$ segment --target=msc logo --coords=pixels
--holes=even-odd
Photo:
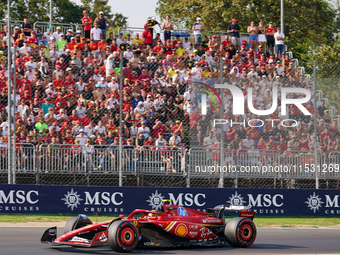
[[[307,89],[299,88],[281,88],[281,115],[287,115],[286,108],[287,104],[292,104],[296,106],[304,115],[312,115],[302,104],[308,102],[311,98],[311,93]],[[233,115],[245,115],[244,104],[245,98],[243,93],[241,89],[233,85],[221,84],[216,84],[215,88],[229,89],[233,96]],[[276,110],[278,106],[278,91],[277,86],[273,86],[272,92],[273,96],[272,102],[272,108],[265,110],[259,110],[255,109],[252,102],[253,98],[252,92],[253,88],[247,88],[247,104],[250,112],[256,115],[263,116],[272,114]],[[206,115],[207,111],[207,97],[204,93],[202,96],[202,115]],[[300,93],[305,94],[305,98],[293,99],[288,99],[286,95],[290,93]],[[214,89],[213,91],[221,103],[221,99]]]

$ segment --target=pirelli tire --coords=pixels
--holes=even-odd
[[[224,230],[225,237],[227,241],[231,246],[245,248],[251,246],[254,242],[256,238],[256,227],[253,221],[248,218],[242,217],[235,217],[237,218],[233,218],[229,221],[227,223]]]
[[[65,234],[76,229],[92,224],[91,220],[86,217],[82,216],[75,216],[71,218],[66,222],[66,223],[64,227],[64,234]]]
[[[108,229],[108,246],[113,250],[117,252],[128,252],[134,249],[137,245],[139,236],[137,227],[131,222],[127,220],[117,220],[119,221],[115,221],[111,224],[110,225]]]

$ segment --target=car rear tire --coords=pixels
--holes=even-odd
[[[65,234],[76,229],[86,226],[90,224],[92,224],[91,220],[87,219],[89,218],[84,218],[79,216],[75,216],[71,218],[66,222],[66,223],[64,227],[64,234]]]
[[[125,220],[119,220],[114,222],[109,226],[108,231],[108,246],[113,250],[117,252],[128,252],[134,249],[137,245],[139,236],[138,231],[136,227],[132,222]]]
[[[245,248],[251,246],[254,242],[256,238],[256,227],[253,221],[248,218],[242,217],[236,217],[227,222],[226,227],[225,225],[224,233],[227,241],[231,246]]]

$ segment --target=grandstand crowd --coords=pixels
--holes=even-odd
[[[324,102],[319,100],[315,108],[312,101],[304,105],[313,115],[305,116],[295,105],[289,105],[286,117],[280,114],[280,107],[272,114],[260,119],[294,119],[300,124],[293,128],[286,128],[276,122],[272,125],[268,123],[261,127],[253,127],[238,125],[226,125],[213,127],[213,120],[219,118],[223,110],[223,118],[239,122],[260,118],[247,110],[245,114],[236,116],[232,114],[232,97],[229,90],[224,89],[221,94],[224,104],[223,108],[208,96],[208,111],[206,115],[201,115],[201,101],[204,85],[213,86],[221,81],[239,87],[246,96],[248,86],[253,88],[253,104],[256,109],[269,109],[272,103],[272,87],[301,87],[311,91],[311,87],[297,69],[281,47],[284,36],[270,24],[266,29],[261,23],[258,28],[252,24],[248,30],[250,41],[239,40],[237,20],[233,20],[227,31],[229,35],[222,36],[218,35],[204,36],[204,23],[199,17],[193,25],[193,37],[170,34],[173,28],[169,15],[162,25],[152,18],[144,26],[144,31],[133,34],[120,32],[116,39],[113,33],[107,33],[109,22],[101,11],[96,19],[84,12],[83,22],[84,30],[62,32],[59,26],[54,32],[49,28],[42,32],[38,26],[34,29],[27,19],[9,35],[6,26],[0,38],[0,99],[1,147],[5,149],[8,138],[8,121],[15,123],[16,142],[33,144],[37,148],[42,144],[64,144],[91,148],[97,145],[119,145],[119,129],[122,129],[123,145],[139,150],[143,146],[152,146],[164,149],[168,146],[180,147],[185,150],[193,146],[204,146],[208,148],[218,148],[223,137],[224,144],[229,150],[252,149],[287,151],[313,151],[316,145],[318,150],[327,153],[340,150],[340,126],[332,119]],[[9,46],[16,59],[12,66],[16,71],[16,96],[10,95],[17,107],[8,108],[8,88],[7,51]],[[123,80],[122,101],[123,122],[119,118],[120,84],[121,76]],[[318,144],[315,141],[313,114],[317,114]],[[157,24],[164,32],[164,38],[153,30]],[[298,98],[304,95],[290,93],[288,98]],[[9,36],[12,45],[6,45]],[[12,119],[6,119],[10,110]],[[121,69],[121,52],[123,56]],[[281,99],[279,94],[279,107]]]

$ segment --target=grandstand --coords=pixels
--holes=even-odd
[[[6,33],[2,33],[0,44],[1,63],[0,80],[1,138],[0,179],[2,183],[7,183],[8,149],[8,132],[9,120],[15,127],[15,183],[146,186],[215,187],[312,188],[317,181],[320,188],[338,187],[340,146],[340,117],[321,90],[317,91],[316,106],[313,99],[304,105],[313,115],[305,116],[295,105],[289,105],[285,116],[280,114],[280,108],[270,115],[257,117],[248,110],[244,115],[232,115],[233,99],[229,90],[217,90],[223,105],[216,104],[217,97],[210,93],[206,86],[214,88],[216,84],[221,83],[236,86],[246,94],[248,86],[253,88],[253,104],[256,109],[267,109],[271,107],[273,86],[306,89],[313,92],[312,76],[287,49],[283,55],[277,56],[266,47],[254,49],[250,47],[248,35],[241,35],[242,46],[238,49],[233,48],[225,31],[205,31],[202,44],[196,44],[190,31],[172,31],[180,36],[164,42],[163,35],[148,34],[148,28],[120,28],[116,36],[114,28],[109,29],[106,36],[95,38],[96,30],[88,37],[82,25],[56,23],[50,28],[48,23],[37,22],[31,26],[32,30],[24,30],[22,21],[13,21],[11,45],[6,45]],[[264,119],[276,120],[291,119],[300,124],[295,127],[287,128],[275,122],[258,127],[237,125],[232,128],[229,124],[213,126],[214,120],[222,117],[235,122]],[[17,56],[12,66],[16,69],[16,91],[11,98],[16,107],[8,108],[8,92],[7,47],[11,47],[12,57]],[[217,51],[209,50],[209,41],[214,38],[220,43]],[[205,95],[207,99],[207,114],[202,114],[202,99]],[[314,133],[313,114],[317,115],[317,142]],[[303,98],[304,94],[290,93],[289,98]],[[266,168],[281,166],[285,169],[270,171]],[[311,170],[312,165],[319,165],[321,169]],[[12,111],[12,118],[7,120],[8,111]],[[1,31],[6,31],[4,24],[0,22]],[[122,139],[122,148],[120,148],[120,131]],[[243,167],[249,167],[242,172],[238,171]],[[120,121],[120,107],[122,111],[122,121]],[[218,167],[226,170],[218,173]]]

